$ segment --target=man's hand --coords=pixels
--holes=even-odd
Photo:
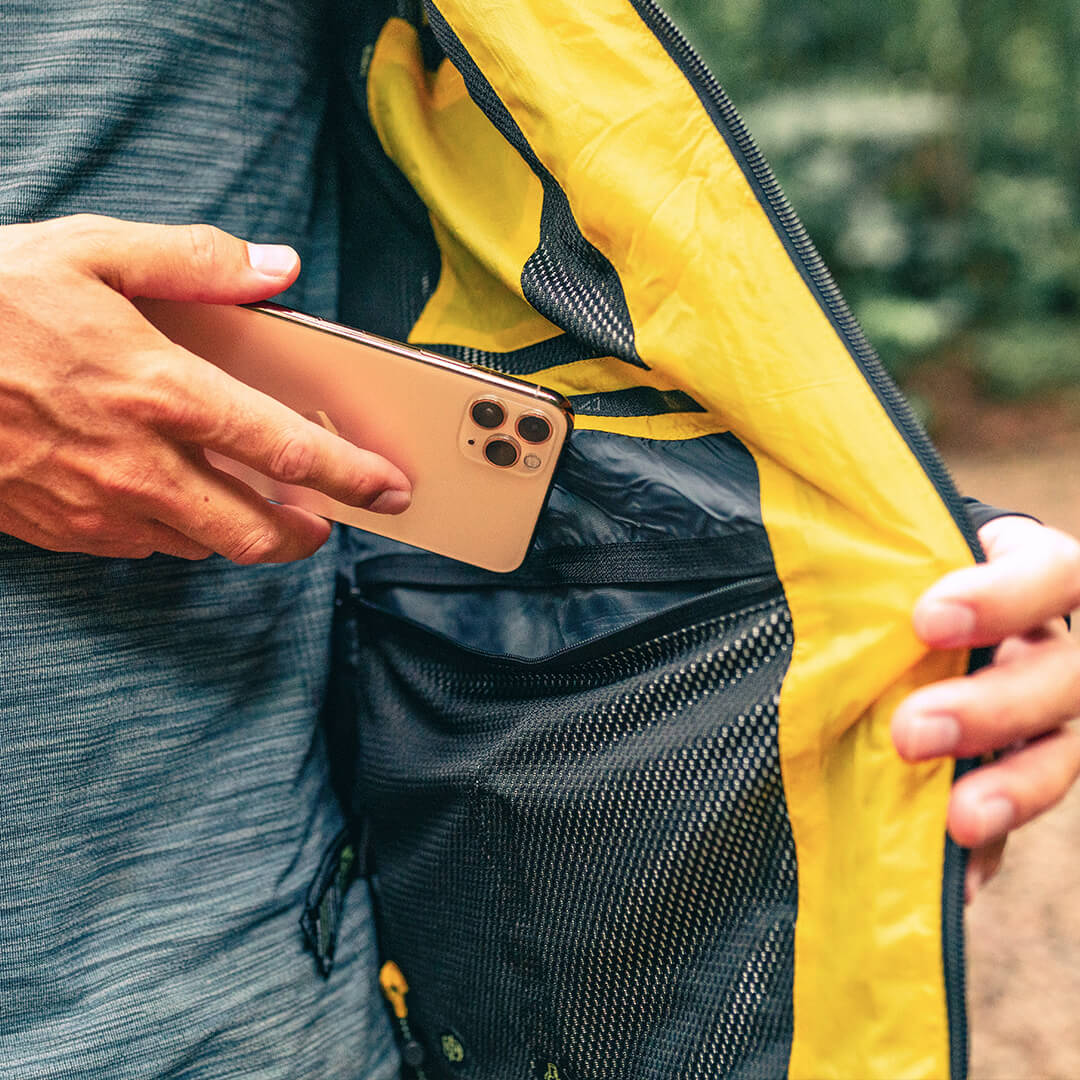
[[[313,487],[347,504],[394,513],[407,508],[410,488],[405,475],[383,458],[359,449],[168,341],[128,301],[136,296],[233,304],[265,299],[285,289],[297,276],[300,260],[290,247],[251,245],[209,226],[155,226],[84,215],[46,222],[0,227],[0,316],[4,342],[0,376],[0,530],[45,549],[140,559],[157,551],[194,560],[216,552],[240,563],[287,561],[311,555],[327,538],[331,526],[313,513],[271,503],[207,463],[203,450],[215,450],[278,480]]]
[[[948,575],[926,592],[915,607],[914,626],[921,639],[934,648],[997,646],[994,663],[970,676],[948,680],[921,689],[904,701],[893,716],[893,739],[902,757],[913,762],[938,757],[978,757],[1000,751],[1000,757],[962,777],[954,787],[948,811],[948,829],[957,843],[974,849],[968,873],[968,898],[998,867],[1006,834],[1059,802],[1080,772],[1080,731],[1069,723],[1080,714],[1080,649],[1068,634],[1061,616],[1080,606],[1080,545],[1071,537],[1025,518],[1007,517],[991,520],[978,532],[989,561]]]

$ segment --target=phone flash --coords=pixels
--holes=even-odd
[[[524,456],[523,463],[528,469],[536,469],[540,467],[542,463],[540,457],[534,454]]]

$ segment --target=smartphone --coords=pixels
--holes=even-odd
[[[355,444],[381,454],[402,469],[413,485],[412,505],[401,515],[390,516],[350,507],[313,490],[277,482],[231,459],[208,453],[213,465],[239,478],[268,499],[302,507],[320,515],[489,570],[508,572],[523,562],[573,420],[570,406],[561,395],[529,383],[272,304],[234,306],[138,299],[137,308],[171,340]]]

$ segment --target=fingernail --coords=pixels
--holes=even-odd
[[[252,268],[264,276],[275,278],[285,277],[292,272],[298,260],[298,255],[294,249],[286,245],[254,244],[247,244],[249,262]]]
[[[926,714],[909,719],[907,725],[907,742],[910,756],[920,759],[944,756],[953,752],[959,743],[961,734],[959,722],[954,716],[947,714]]]
[[[978,804],[976,813],[981,833],[981,844],[1002,835],[1012,827],[1015,819],[1015,813],[1014,808],[1010,800],[1002,796],[992,796]]]
[[[972,636],[976,625],[976,616],[974,610],[967,605],[948,601],[934,601],[920,606],[916,618],[916,628],[919,634],[924,640],[945,646],[964,643]]]
[[[383,491],[368,505],[367,509],[384,514],[399,514],[408,508],[411,503],[411,493],[403,490],[392,489]]]

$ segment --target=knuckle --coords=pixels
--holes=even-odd
[[[216,227],[206,224],[191,224],[184,227],[192,264],[197,270],[213,268],[218,264],[224,244],[225,234]]]
[[[1025,822],[1051,809],[1061,801],[1069,787],[1070,779],[1065,775],[1064,770],[1052,770],[1036,778],[1026,778],[1017,782],[1012,794],[1013,800],[1018,808],[1020,823]]]
[[[83,268],[84,264],[108,253],[115,233],[115,220],[100,215],[82,213],[36,222],[22,223],[3,226],[3,244],[5,257],[0,271],[3,277],[18,285],[23,294],[31,283],[52,289],[56,288],[59,275],[66,275]]]
[[[1042,813],[1057,805],[1068,792],[1080,771],[1080,741],[1067,725],[1028,744],[1027,750],[1036,755],[1026,769],[1017,769],[1013,794],[1025,820]]]
[[[59,218],[53,219],[53,224],[72,232],[99,232],[103,226],[109,219],[102,215],[86,212],[81,212]]]
[[[1016,707],[1016,703],[1000,693],[991,697],[987,695],[977,701],[965,700],[957,702],[954,713],[964,737],[970,742],[979,744],[996,743],[1004,732],[1012,731],[1022,717],[1022,711]]]
[[[274,478],[286,483],[301,484],[311,479],[317,464],[318,456],[314,446],[300,431],[289,431],[282,434],[270,453],[268,463],[271,474]]]
[[[154,484],[154,470],[142,462],[134,460],[112,462],[99,471],[98,484],[112,499],[126,502],[143,500],[152,493]]]
[[[95,242],[100,240],[105,230],[108,219],[101,215],[89,213],[78,213],[69,216],[55,219],[51,223],[51,227],[62,232],[68,237],[77,241],[89,240]]]
[[[107,253],[113,241],[110,219],[104,216],[90,213],[81,213],[56,219],[47,224],[55,231],[56,239],[67,245],[76,252],[84,256],[94,256]]]
[[[167,356],[144,352],[138,363],[138,375],[123,386],[116,407],[121,414],[144,426],[154,428],[183,426],[191,420],[190,396],[184,391],[175,375],[174,367]]]
[[[157,553],[156,547],[151,544],[141,543],[131,544],[128,550],[124,552],[123,557],[136,560],[143,560],[148,558]]]
[[[68,517],[68,530],[72,535],[85,541],[100,542],[107,539],[110,524],[108,515],[102,510],[94,508],[72,510]]]
[[[234,540],[223,554],[237,565],[252,565],[273,560],[280,548],[280,539],[274,530],[264,525],[255,527]]]
[[[353,475],[350,486],[356,501],[366,505],[374,501],[388,486],[372,473],[362,472]]]

